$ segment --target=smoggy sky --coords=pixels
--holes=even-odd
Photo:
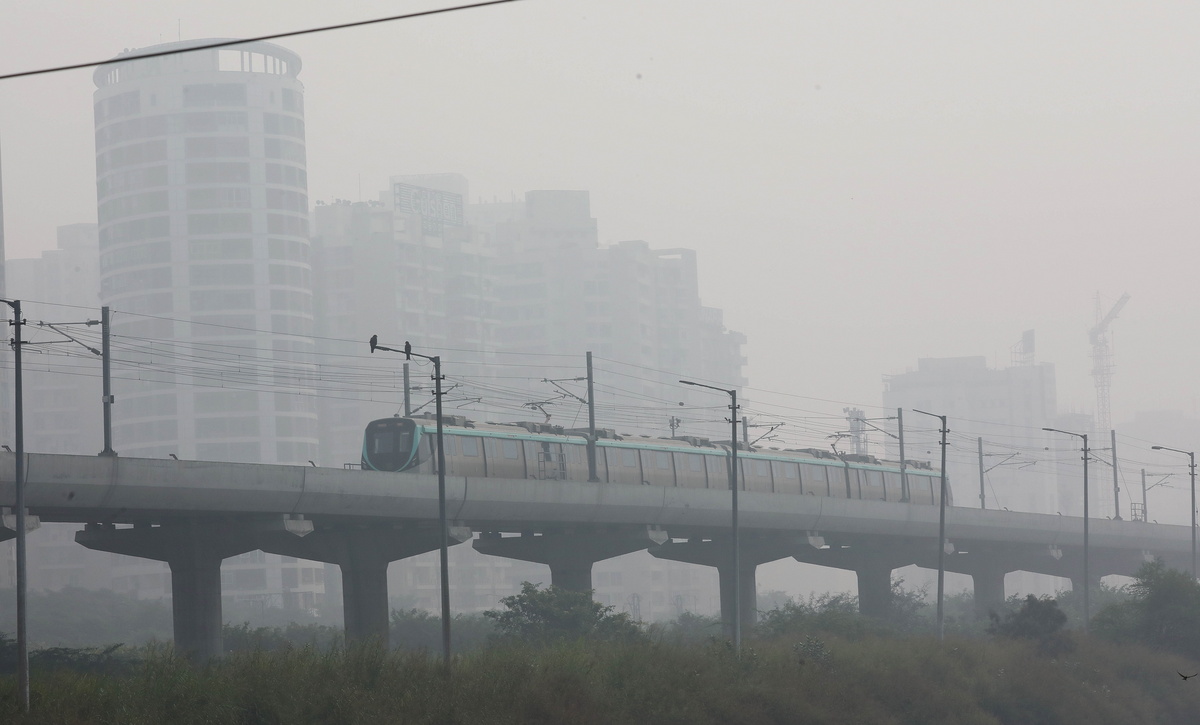
[[[1200,6],[1185,3],[1078,1],[841,3],[764,0],[748,5],[707,0],[527,0],[510,5],[277,41],[303,58],[311,200],[375,198],[390,175],[450,171],[469,177],[472,199],[509,199],[530,189],[589,189],[602,243],[641,238],[655,246],[699,249],[704,303],[725,309],[727,325],[747,333],[752,387],[878,406],[883,374],[905,372],[921,357],[981,355],[1003,366],[1024,329],[1037,329],[1038,360],[1057,364],[1060,410],[1094,410],[1088,338],[1098,291],[1107,306],[1125,291],[1133,297],[1115,325],[1114,423],[1141,409],[1197,409],[1196,240],[1200,234]],[[97,3],[13,0],[0,23],[0,73],[92,60],[178,38],[245,37],[434,7],[421,2],[198,1]],[[96,220],[91,69],[0,82],[0,130],[8,257],[32,256],[53,246],[56,225]]]

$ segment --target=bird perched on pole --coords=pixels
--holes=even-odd
[[[378,338],[377,334],[373,334],[369,340],[370,352],[372,353],[377,349]]]
[[[404,351],[406,360],[411,360],[411,351],[412,347],[410,342],[406,340],[404,347]]]

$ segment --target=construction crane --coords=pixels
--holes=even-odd
[[[1102,310],[1099,293],[1097,293],[1096,304],[1096,314],[1097,322],[1088,333],[1092,348],[1093,369],[1092,374],[1095,380],[1097,402],[1096,417],[1097,432],[1107,431],[1111,429],[1110,388],[1114,367],[1111,339],[1109,328],[1111,324],[1117,317],[1130,298],[1128,293],[1123,294],[1106,314],[1101,316]]]

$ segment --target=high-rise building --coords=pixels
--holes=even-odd
[[[686,400],[693,395],[676,382],[682,375],[742,387],[742,334],[724,328],[721,311],[701,305],[695,251],[684,249],[655,250],[641,240],[601,246],[587,191],[531,191],[520,201],[469,204],[467,180],[456,174],[396,176],[378,201],[317,203],[314,209],[318,323],[324,346],[379,334],[382,342],[410,341],[426,354],[443,354],[452,364],[445,372],[465,389],[466,406],[452,411],[477,420],[535,420],[552,413],[535,405],[554,389],[518,391],[513,378],[547,378],[547,366],[568,370],[567,379],[583,374],[586,351],[632,366],[621,379],[598,386],[599,426],[641,433],[668,434],[669,419],[639,417],[636,410],[647,401]],[[597,598],[648,619],[675,616],[682,609],[706,613],[715,610],[716,571],[654,558],[644,553],[595,565]],[[519,591],[521,579],[550,583],[546,566],[486,557],[463,545],[452,550],[454,607],[470,612],[496,607],[499,598]],[[366,421],[401,411],[399,384],[391,397],[348,391],[322,399],[322,461],[351,462],[357,459]],[[401,600],[432,608],[436,601],[435,559],[428,555],[392,564],[393,591]],[[414,411],[431,400],[427,370],[412,363],[410,386]],[[391,356],[371,361],[380,379],[395,380],[403,361]],[[572,419],[552,420],[568,427],[585,425],[575,400]],[[690,434],[729,435],[723,423],[708,430],[692,428]]]
[[[410,341],[421,353],[449,355],[454,361],[450,375],[475,377],[488,374],[484,362],[494,357],[496,321],[492,286],[491,249],[473,227],[465,224],[463,210],[468,181],[459,174],[392,177],[390,189],[378,201],[317,203],[314,209],[314,250],[317,320],[321,352],[346,355],[348,349],[366,353],[366,339],[377,334],[381,342]],[[344,388],[321,398],[321,462],[328,466],[359,460],[363,428],[370,419],[404,412],[397,395],[385,401],[368,392]],[[430,366],[419,358],[411,363],[410,409],[431,412]],[[395,356],[382,355],[358,364],[378,371],[377,379],[393,379],[397,391],[404,390],[397,376],[405,363]],[[356,347],[346,348],[345,340],[357,341]]]
[[[120,455],[248,462],[305,464],[317,455],[317,412],[308,384],[314,346],[303,92],[298,55],[265,41],[136,60],[141,52],[185,50],[213,41],[192,40],[126,51],[96,70],[94,96],[99,236],[100,301],[112,308],[112,340],[124,374],[114,381],[114,446]],[[277,605],[319,607],[322,587],[310,570],[314,565],[255,552],[229,561],[223,570],[225,593]]]
[[[679,401],[698,405],[712,405],[712,393],[683,387],[677,381],[685,377],[739,389],[747,383],[742,371],[746,361],[741,351],[745,336],[724,327],[721,310],[701,305],[696,252],[685,248],[653,249],[646,241],[634,240],[603,246],[598,243],[597,222],[591,215],[587,191],[529,191],[520,215],[484,228],[494,247],[498,350],[507,353],[578,355],[590,350],[600,357],[618,361],[637,376],[621,378],[619,394],[643,401]],[[600,420],[599,425],[660,435],[669,435],[667,415],[660,420]],[[687,434],[728,438],[727,428],[718,422],[684,421]],[[600,404],[630,409],[630,401],[611,397],[608,383],[596,396]]]
[[[44,453],[96,454],[103,448],[101,387],[101,360],[87,348],[99,349],[99,325],[79,325],[74,323],[99,320],[97,228],[95,224],[75,224],[57,227],[57,248],[43,252],[38,258],[8,260],[6,266],[7,286],[14,298],[22,299],[23,315],[31,323],[22,333],[28,344],[23,351],[24,439],[26,451]],[[50,323],[78,341],[74,342],[52,328],[40,327],[38,323]]]
[[[129,344],[124,352],[144,368],[138,380],[118,384],[113,437],[123,454],[232,461],[304,463],[316,455],[316,413],[310,397],[302,395],[304,374],[290,372],[310,361],[313,325],[303,98],[299,57],[284,48],[263,42],[135,60],[138,52],[183,49],[212,41],[186,41],[125,52],[95,71],[95,128],[102,302],[114,308],[113,335]],[[221,383],[191,372],[217,356],[243,361],[238,389],[223,389]]]
[[[984,503],[988,508],[1008,508],[1015,511],[1053,513],[1060,509],[1053,473],[1030,454],[1044,448],[1045,435],[1040,428],[1055,425],[1057,414],[1054,364],[1029,362],[998,369],[988,367],[984,356],[953,358],[921,358],[916,370],[884,377],[883,403],[886,409],[902,408],[909,447],[905,452],[908,459],[926,459],[937,465],[940,453],[930,442],[937,440],[938,421],[910,410],[917,409],[948,416],[952,438],[947,457],[947,473],[952,484],[955,506],[980,507],[980,474],[979,439],[983,439]],[[894,441],[889,442],[889,451],[895,455]],[[924,431],[918,440],[915,431]]]
[[[57,246],[36,258],[8,260],[4,270],[8,277],[6,287],[14,298],[22,300],[23,314],[28,323],[22,336],[30,343],[23,348],[23,431],[26,452],[94,455],[102,449],[101,361],[86,348],[99,349],[99,326],[70,324],[98,319],[98,246],[96,224],[74,224],[57,228]],[[55,589],[65,586],[103,586],[108,582],[110,555],[83,550],[72,539],[77,526],[65,524],[44,524],[28,536],[29,585],[32,590]],[[50,323],[74,340],[38,323]],[[13,542],[4,542],[2,550],[9,553]],[[11,420],[11,408],[5,408],[4,417]]]
[[[464,203],[468,183],[459,175],[393,176],[391,188],[376,202],[318,202],[314,210],[318,321],[321,338],[359,340],[378,333],[381,341],[411,340],[416,350],[444,353],[454,364],[447,373],[468,385],[492,379],[494,389],[513,387],[504,381],[522,366],[544,378],[547,359],[583,374],[585,352],[619,361],[637,375],[597,388],[600,407],[626,411],[620,420],[599,418],[597,425],[642,433],[669,434],[669,415],[640,419],[631,412],[643,401],[690,401],[699,406],[712,404],[712,396],[679,386],[680,376],[741,388],[744,384],[743,334],[725,328],[720,310],[700,304],[696,252],[686,249],[655,250],[642,240],[600,246],[587,191],[530,191],[523,202]],[[342,394],[322,400],[322,462],[357,461],[363,425],[371,418],[400,412],[396,399],[386,403],[369,394]],[[463,397],[473,400],[465,415],[504,421],[536,419],[549,412],[532,409],[511,398],[499,404],[487,389],[464,387]],[[430,401],[427,371],[412,365],[413,409]],[[686,421],[689,434],[728,437],[725,424]],[[525,400],[536,402],[555,390],[547,385]],[[391,378],[402,364],[393,358],[384,364]],[[552,422],[578,426],[583,422],[555,418]]]
[[[884,377],[883,403],[886,409],[902,408],[906,443],[905,457],[939,464],[940,423],[934,418],[913,412],[913,408],[948,417],[947,473],[955,506],[1049,513],[1074,514],[1069,499],[1060,498],[1060,472],[1041,456],[1047,440],[1043,427],[1060,425],[1057,403],[1054,364],[1034,362],[1032,332],[1028,332],[1021,352],[1007,368],[990,368],[983,356],[919,359],[916,370]],[[1010,572],[1006,582],[1007,590],[1049,595],[1065,585],[1064,580],[1022,572]],[[897,459],[896,440],[887,440],[888,454]],[[913,573],[914,581],[920,582],[927,573]]]

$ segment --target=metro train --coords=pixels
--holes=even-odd
[[[538,423],[474,423],[461,416],[443,416],[443,432],[447,476],[580,481],[589,480],[586,432]],[[892,501],[905,501],[899,464],[861,455],[841,454],[815,449],[758,449],[738,446],[739,491]],[[596,465],[599,481],[616,484],[729,490],[729,444],[688,436],[667,439],[644,436],[619,436],[610,430],[597,430]],[[365,429],[361,465],[364,470],[436,474],[436,421],[434,417],[396,417],[371,421]],[[905,470],[911,504],[937,505],[941,474],[924,463],[910,461]],[[947,505],[953,500],[947,487]]]

